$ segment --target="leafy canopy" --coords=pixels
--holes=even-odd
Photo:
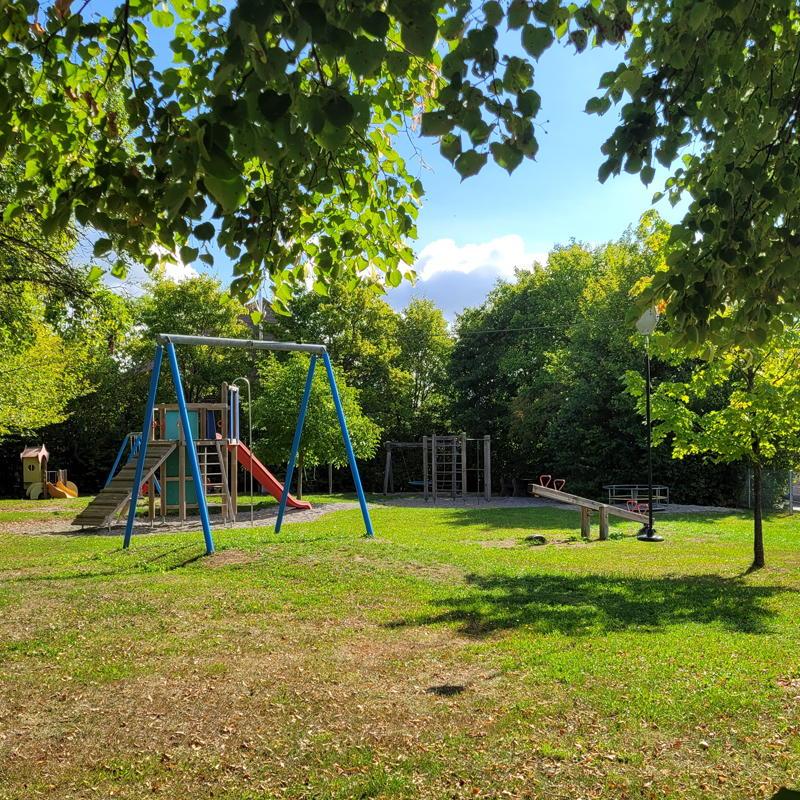
[[[311,358],[304,354],[292,353],[281,359],[270,351],[258,365],[259,380],[253,405],[254,452],[269,463],[288,462]],[[347,466],[347,454],[326,372],[322,364],[318,364],[315,370],[299,448],[304,462],[308,467],[332,462],[336,467]],[[375,455],[380,439],[380,428],[362,413],[357,390],[347,385],[340,370],[333,368],[354,454],[359,458],[368,459]]]
[[[367,268],[384,273],[389,285],[398,285],[414,257],[406,239],[413,237],[421,188],[400,159],[391,139],[409,122],[424,135],[441,137],[441,150],[464,178],[477,173],[491,158],[509,173],[538,150],[532,122],[540,109],[530,60],[500,55],[496,47],[501,23],[519,32],[524,49],[536,60],[560,36],[582,50],[593,26],[600,38],[622,41],[632,19],[623,0],[606,0],[599,9],[517,0],[505,5],[489,0],[478,9],[468,0],[364,0],[346,5],[334,0],[241,0],[230,11],[216,2],[126,0],[105,16],[66,0],[45,7],[32,0],[5,5],[0,21],[0,154],[13,151],[26,170],[6,215],[12,218],[26,201],[40,205],[48,234],[68,225],[72,216],[102,233],[94,249],[97,257],[117,249],[116,272],[125,271],[125,253],[154,269],[158,261],[154,241],[188,261],[198,258],[214,263],[205,245],[212,240],[235,262],[233,292],[248,297],[266,273],[277,283],[277,307],[285,305],[292,287],[312,273],[318,288]],[[173,66],[163,66],[150,41],[156,27],[170,36]]]

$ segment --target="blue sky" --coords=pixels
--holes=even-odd
[[[586,101],[597,94],[598,81],[603,72],[616,68],[622,57],[621,51],[610,47],[598,48],[579,54],[556,43],[535,67],[534,87],[543,98],[536,131],[540,147],[535,161],[525,160],[511,176],[490,162],[478,176],[463,181],[439,152],[436,142],[420,138],[419,145],[428,166],[419,172],[426,190],[418,220],[417,269],[419,277],[416,288],[404,284],[388,293],[387,300],[400,309],[416,291],[436,301],[450,319],[465,306],[479,305],[499,277],[512,278],[514,267],[529,267],[535,259],[543,262],[550,248],[573,239],[594,243],[616,239],[651,206],[652,194],[661,189],[669,173],[661,169],[649,189],[636,177],[624,173],[600,185],[596,173],[604,158],[599,150],[616,125],[617,115],[613,107],[604,118],[584,113]],[[663,201],[655,207],[670,222],[678,222],[683,212]],[[409,167],[414,159],[410,146],[405,148]]]
[[[528,267],[536,260],[543,262],[554,245],[574,239],[595,244],[617,238],[651,206],[652,193],[661,189],[669,173],[660,168],[651,187],[644,187],[637,176],[623,174],[600,185],[596,173],[604,158],[599,150],[618,120],[615,107],[602,118],[584,113],[586,101],[595,95],[601,74],[617,67],[623,52],[608,45],[576,54],[574,48],[555,43],[535,66],[534,87],[543,98],[536,131],[540,147],[535,161],[525,160],[510,177],[491,160],[479,175],[462,182],[450,163],[439,154],[437,141],[413,134],[420,156],[402,133],[398,145],[410,170],[421,178],[426,191],[418,219],[418,239],[414,245],[418,278],[416,288],[407,283],[388,291],[386,300],[400,310],[414,293],[424,294],[437,303],[451,321],[466,306],[479,305],[498,278],[513,278],[514,267]],[[502,53],[523,55],[516,31],[503,34],[498,46]],[[663,201],[655,207],[669,222],[677,222],[684,212]],[[231,266],[219,252],[215,270],[225,282],[231,278]],[[192,268],[171,267],[169,273],[176,277],[194,272]],[[199,261],[193,268],[205,268]]]

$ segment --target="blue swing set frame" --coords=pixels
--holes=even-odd
[[[175,345],[234,347],[239,348],[310,353],[311,358],[274,532],[280,533],[311,390],[317,358],[322,357],[328,378],[366,529],[366,536],[373,537],[374,533],[329,356],[324,345],[320,345],[164,334],[158,334],[141,440],[136,466],[132,498],[138,497],[141,486],[147,446],[164,350],[166,349],[177,397],[182,431],[191,430],[175,349]],[[185,441],[191,473],[194,483],[207,554],[215,552],[197,453],[193,439],[190,435]],[[123,548],[128,548],[131,540],[137,504],[131,501],[125,532]]]

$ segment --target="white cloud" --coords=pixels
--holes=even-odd
[[[452,239],[443,239],[437,240],[426,246],[419,254],[414,266],[420,281],[427,281],[437,274],[445,272],[456,272],[468,274],[476,270],[486,273],[492,273],[498,278],[512,278],[515,267],[528,268],[536,261],[546,263],[547,253],[527,253],[522,238],[518,235],[512,234],[481,244],[468,244],[459,248]]]
[[[144,293],[144,285],[150,277],[142,265],[137,263],[131,266],[125,279],[120,281],[109,273],[106,276],[106,282],[109,287],[120,293],[135,297]],[[178,263],[172,263],[165,259],[161,263],[164,271],[164,275],[167,279],[177,282],[196,277],[200,274],[191,264],[184,264],[181,260],[177,249],[174,255]],[[164,256],[167,251],[163,248],[156,245],[154,250]]]

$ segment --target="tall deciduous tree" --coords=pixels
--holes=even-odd
[[[253,405],[254,450],[259,457],[270,463],[285,463],[289,458],[311,358],[304,354],[292,353],[282,359],[269,352],[259,364],[259,385]],[[338,467],[348,465],[347,453],[326,372],[319,364],[315,371],[299,449],[303,464],[310,466],[331,463]],[[354,452],[357,458],[369,459],[376,453],[380,437],[380,428],[362,413],[359,402],[359,392],[347,384],[341,370],[334,368],[337,386]]]
[[[133,369],[148,371],[152,362],[157,334],[163,333],[234,338],[249,338],[253,331],[239,318],[246,315],[246,309],[223,289],[220,281],[204,274],[177,282],[158,276],[146,285],[146,292],[135,304],[134,315],[137,330],[124,349]],[[202,346],[186,346],[175,348],[187,403],[219,396],[221,383],[250,373],[253,361],[245,350]],[[175,395],[171,381],[161,380],[159,387],[159,398],[171,398]]]
[[[740,348],[732,344],[724,348],[725,352],[707,363],[697,362],[687,382],[662,382],[652,394],[653,437],[656,444],[671,437],[673,457],[679,459],[692,454],[705,454],[716,462],[748,461],[753,467],[754,535],[754,567],[763,567],[765,563],[762,526],[761,472],[763,465],[774,458],[779,447],[797,457],[800,444],[800,329],[788,328],[765,349]],[[644,382],[639,374],[628,373],[629,391],[640,398],[640,410],[643,414]]]
[[[433,301],[424,297],[414,296],[403,310],[397,324],[397,340],[399,345],[398,366],[413,377],[409,401],[415,416],[438,417],[441,425],[442,412],[447,404],[447,369],[453,345],[453,340],[442,312]]]

